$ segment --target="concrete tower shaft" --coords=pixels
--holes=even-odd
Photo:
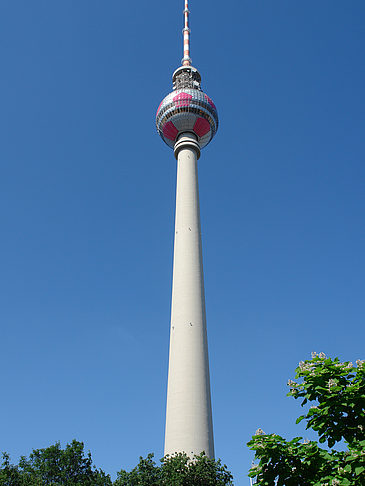
[[[169,370],[166,419],[165,446],[165,454],[184,451],[189,455],[198,454],[204,451],[208,457],[214,457],[214,448],[210,388],[203,269],[197,164],[200,153],[199,145],[193,134],[185,134],[180,137],[175,146],[175,155],[177,159],[177,182],[175,228],[172,301],[171,316]]]

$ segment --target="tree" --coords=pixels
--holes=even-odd
[[[156,464],[153,459],[154,455],[149,453],[146,458],[140,457],[140,460],[138,464],[132,471],[128,472],[124,470],[118,471],[117,479],[114,484],[114,486],[137,486],[141,485],[152,486],[158,486],[161,477],[160,468]]]
[[[225,465],[201,454],[192,460],[185,454],[178,454],[161,458],[161,465],[156,465],[153,459],[153,454],[149,454],[145,459],[141,457],[138,465],[130,473],[121,469],[116,480],[112,482],[110,476],[93,466],[90,452],[85,456],[83,443],[75,440],[62,449],[58,443],[47,448],[34,450],[28,458],[22,457],[17,465],[11,464],[8,454],[3,453],[3,462],[0,468],[0,486],[164,486],[232,486],[232,476]]]
[[[229,486],[233,485],[231,473],[227,469],[227,465],[222,465],[220,460],[216,461],[207,457],[203,453],[194,457],[192,461],[184,452],[170,456],[165,456],[161,461],[161,466],[157,466],[153,460],[153,454],[149,454],[146,459],[140,458],[139,464],[129,473],[123,470],[118,473],[118,477],[114,485],[117,486],[176,486]]]
[[[7,453],[3,453],[3,462],[1,466],[0,473],[0,486],[26,486],[25,478],[21,479],[21,474],[18,470],[18,468],[10,463],[10,458]],[[29,486],[33,485],[29,482]]]
[[[61,448],[59,442],[47,448],[33,450],[28,459],[23,456],[20,460],[18,465],[11,465],[8,454],[3,454],[3,462],[0,472],[0,486],[41,486],[45,485],[50,486],[112,486],[112,482],[109,475],[107,475],[101,470],[97,470],[92,464],[91,454],[84,455],[84,443],[73,440],[71,444],[67,444],[65,449]]]
[[[301,406],[312,403],[306,414],[299,417],[296,423],[305,420],[307,429],[312,429],[319,434],[319,443],[326,443],[328,448],[321,448],[316,441],[304,441],[300,436],[288,441],[276,434],[265,434],[259,429],[248,445],[254,451],[259,463],[251,467],[249,476],[256,479],[256,484],[262,486],[365,486],[365,361],[357,360],[356,367],[350,362],[340,362],[338,358],[332,359],[320,354],[312,353],[312,359],[300,363],[296,370],[295,380],[287,381],[290,388],[288,395],[298,399],[302,399]],[[337,450],[332,447],[341,442],[341,450]]]

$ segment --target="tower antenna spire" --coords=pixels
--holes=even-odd
[[[184,56],[182,60],[182,65],[185,66],[191,66],[190,49],[190,37],[189,18],[189,14],[190,12],[188,8],[188,0],[185,0],[185,8],[183,12],[184,14],[185,23],[183,31],[183,38],[184,46],[183,44],[184,52]]]

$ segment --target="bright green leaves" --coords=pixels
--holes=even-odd
[[[290,441],[287,441],[278,435],[272,434],[273,435],[255,436],[247,445],[256,452],[255,457],[259,460],[259,464],[251,468],[249,476],[257,478],[257,484],[264,485],[266,481],[269,486],[274,486],[276,480],[278,485],[293,486],[302,486],[315,484],[311,481],[315,480],[319,470],[324,477],[330,472],[336,459],[334,455],[320,449],[316,442],[303,442],[302,438],[298,437]]]
[[[255,458],[260,461],[250,469],[249,476],[255,478],[259,486],[321,486],[365,486],[365,361],[357,360],[356,367],[350,362],[341,363],[338,358],[332,359],[320,354],[313,353],[311,360],[300,362],[296,372],[295,380],[287,381],[290,388],[288,395],[302,400],[301,405],[313,403],[306,414],[299,417],[296,422],[307,421],[306,428],[315,430],[318,434],[320,443],[327,443],[329,450],[320,448],[316,442],[306,442],[299,438],[288,441],[275,434],[254,436],[248,445],[255,453]],[[338,451],[331,449],[342,440],[347,446],[347,451]]]
[[[300,363],[296,371],[295,381],[289,380],[290,392],[287,394],[297,399],[302,397],[302,407],[309,401],[316,402],[316,407],[310,409],[304,417],[307,421],[307,427],[317,431],[322,442],[327,441],[330,447],[343,439],[347,441],[362,438],[364,432],[360,429],[365,426],[364,406],[365,400],[365,367],[363,362],[358,359],[356,368],[349,362],[341,363],[338,358],[333,359],[324,357],[323,352],[319,355],[313,353],[312,359]]]

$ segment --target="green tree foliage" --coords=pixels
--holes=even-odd
[[[152,453],[145,459],[141,457],[139,463],[132,471],[128,472],[122,470],[118,473],[118,477],[114,485],[117,486],[209,486],[229,486],[233,485],[231,473],[227,469],[226,465],[222,465],[220,460],[216,461],[207,457],[203,454],[198,455],[191,461],[186,454],[181,453],[170,456],[165,456],[161,461],[161,465],[157,466],[153,459]]]
[[[121,469],[114,484],[109,476],[93,466],[90,452],[85,456],[83,443],[74,440],[63,449],[57,443],[47,448],[35,450],[27,457],[22,457],[17,465],[12,465],[7,454],[3,453],[3,462],[0,468],[0,486],[164,486],[232,486],[232,476],[225,465],[202,454],[191,460],[184,454],[163,457],[159,466],[153,461],[153,454],[149,454],[145,459],[141,457],[138,465],[130,473]]]
[[[84,444],[75,440],[64,449],[61,448],[59,443],[44,449],[33,450],[29,457],[21,457],[18,465],[11,465],[8,454],[3,454],[3,462],[0,471],[0,486],[7,486],[98,486],[111,486],[112,484],[110,477],[100,470],[95,469],[92,464],[91,454],[84,455]]]
[[[154,455],[150,453],[145,459],[141,457],[139,463],[133,470],[129,472],[122,470],[118,472],[118,476],[116,482],[115,480],[114,486],[139,486],[137,485],[155,486],[159,484],[160,476],[160,469],[155,463],[153,459]]]
[[[318,433],[320,443],[324,443],[329,447],[321,448],[316,441],[303,441],[301,436],[288,441],[276,434],[265,435],[260,428],[248,445],[255,453],[255,458],[260,461],[250,469],[249,476],[256,479],[256,484],[262,486],[365,486],[365,361],[358,360],[355,367],[351,362],[340,362],[338,358],[332,359],[322,354],[312,353],[312,359],[299,363],[294,380],[289,380],[288,385],[291,389],[287,395],[302,400],[301,405],[312,404],[305,414],[297,418],[297,423],[305,419],[307,429],[312,429]],[[341,450],[337,450],[332,447],[341,442]]]

